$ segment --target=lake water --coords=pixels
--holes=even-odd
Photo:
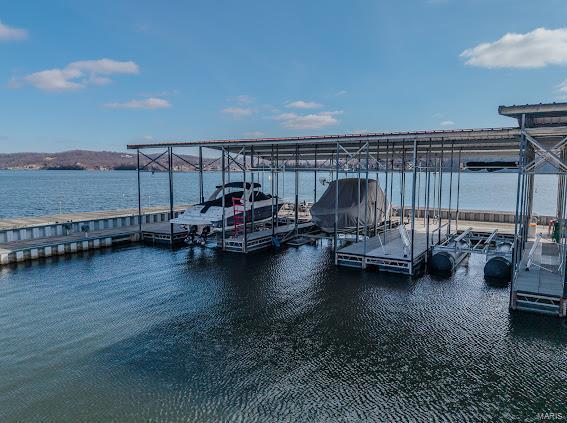
[[[539,412],[567,413],[567,327],[559,319],[508,313],[508,288],[487,285],[482,278],[483,261],[475,256],[450,279],[416,279],[336,268],[330,246],[303,246],[248,256],[222,253],[209,249],[175,250],[133,246],[0,268],[0,421],[434,421],[536,421]]]
[[[328,243],[246,255],[229,254],[210,249],[169,249],[136,245],[0,267],[0,421],[433,421],[538,421],[538,413],[567,413],[567,325],[559,319],[508,312],[509,287],[488,285],[483,278],[484,259],[475,255],[448,280],[426,276],[413,280],[400,276],[336,268]],[[2,216],[58,213],[61,200],[63,211],[95,210],[135,206],[136,176],[135,172],[0,172]],[[515,175],[473,175],[463,175],[463,208],[514,209]],[[167,174],[144,174],[144,191],[152,205],[167,202]],[[177,202],[193,202],[197,196],[196,174],[175,174]],[[312,196],[313,175],[303,174],[301,196]],[[218,182],[218,174],[206,173],[207,188]],[[543,183],[538,189],[543,199],[554,188]],[[286,179],[285,196],[292,196],[293,178]],[[489,186],[478,184],[488,177],[497,182]]]
[[[0,219],[8,217],[47,215],[85,211],[108,210],[123,208],[137,208],[137,177],[135,171],[116,171],[108,172],[86,171],[0,171]],[[517,176],[511,173],[501,174],[462,173],[459,209],[497,210],[515,211]],[[158,172],[154,174],[143,172],[141,176],[142,206],[169,205],[168,174]],[[537,175],[535,183],[534,212],[550,216],[555,214],[555,199],[557,187],[556,177],[552,175]],[[185,204],[198,202],[199,190],[198,173],[174,173],[174,199],[176,204]],[[301,200],[313,201],[315,180],[313,173],[300,173],[299,195]],[[280,177],[279,188],[280,197],[292,201],[294,197],[294,174],[286,173],[284,177]],[[204,172],[205,197],[209,196],[221,179],[220,172]],[[262,184],[266,193],[270,193],[271,182],[267,173],[254,176]],[[394,203],[400,203],[399,174],[394,178]],[[449,175],[444,175],[444,206],[448,206]],[[454,174],[452,208],[456,207],[457,178]],[[411,180],[409,174],[406,195],[406,205],[411,201]],[[316,178],[332,179],[328,172],[319,172]],[[319,197],[326,187],[317,182],[317,193]],[[232,180],[240,180],[242,175],[232,172]],[[421,189],[420,204],[424,203],[424,189]],[[383,186],[385,180],[384,175],[380,173],[379,178]],[[422,177],[419,187],[423,187],[424,181]]]

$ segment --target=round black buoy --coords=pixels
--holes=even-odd
[[[495,256],[488,260],[485,265],[484,270],[484,274],[485,278],[489,279],[502,280],[509,281],[511,277],[511,270],[512,268],[510,260],[508,258],[500,256]]]
[[[451,253],[442,251],[434,254],[431,258],[429,264],[429,271],[433,274],[449,274],[452,272],[454,265],[454,258]]]

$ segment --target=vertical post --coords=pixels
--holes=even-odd
[[[245,146],[242,151],[243,151],[243,189],[242,202],[244,211],[243,212],[244,239],[243,252],[247,254],[247,241],[248,237],[247,226],[247,201],[246,176],[247,163],[246,150]]]
[[[449,193],[448,216],[448,226],[447,233],[451,235],[452,208],[452,202],[453,180],[453,175],[454,153],[454,143],[452,143],[451,146],[450,170]]]
[[[461,161],[462,147],[459,151],[458,162],[458,166],[457,187],[457,194],[456,207],[455,226],[455,230],[458,231],[459,217],[460,208],[459,210],[460,202],[460,193],[461,171]]]
[[[168,146],[168,162],[169,184],[169,201],[170,219],[174,219],[174,209],[173,202],[174,204],[173,195],[173,148]],[[171,245],[173,245],[174,224],[170,222],[170,227]]]
[[[251,204],[251,231],[254,232],[255,230],[255,190],[254,185],[255,181],[254,168],[254,148],[255,147],[251,146],[250,160],[251,170],[251,192],[252,194],[251,199],[252,197]]]
[[[517,265],[520,260],[522,252],[520,250],[519,241],[520,219],[520,212],[521,190],[525,151],[525,137],[523,131],[525,127],[525,115],[522,113],[521,121],[520,144],[518,163],[518,170],[517,189],[514,234],[514,243],[512,265],[512,278],[510,286],[509,306],[510,310],[514,308],[513,294],[514,290],[514,284],[517,273]]]
[[[441,140],[441,150],[439,164],[439,181],[438,204],[438,215],[439,219],[438,238],[438,243],[441,244],[441,234],[442,216],[441,211],[442,213],[442,196],[443,170],[444,148],[444,144]]]
[[[277,194],[275,193],[274,184],[275,186],[274,163],[274,149],[272,144],[271,149],[270,163],[271,179],[271,225],[272,237],[276,236],[275,235],[275,225],[274,218],[278,218],[274,216],[275,206],[274,202],[276,199]]]
[[[379,211],[378,204],[378,195],[380,187],[379,180],[380,182],[379,171],[380,170],[379,163],[380,156],[379,155],[379,146],[377,142],[376,151],[376,187],[375,191],[376,199],[376,206],[374,212],[374,236],[378,235],[377,234],[378,228],[378,209]],[[385,196],[383,196],[382,214],[385,219],[386,209],[386,205]]]
[[[391,156],[390,169],[391,173],[390,182],[390,202],[392,205],[393,199],[393,186],[395,170],[394,160],[395,142],[392,142],[391,147]],[[393,211],[391,206],[390,208],[390,214],[389,225],[389,231],[392,227],[392,217]],[[386,236],[384,238],[386,241]]]
[[[226,181],[225,174],[225,165],[226,167],[225,158],[225,150],[222,146],[221,153],[221,172],[222,194],[222,220],[221,224],[222,228],[221,237],[221,247],[224,252],[226,248],[225,238],[226,226],[226,214],[225,193],[226,195],[225,188]],[[230,167],[230,162],[229,165]]]
[[[276,171],[275,175],[276,181],[276,211],[275,224],[276,228],[277,228],[279,224],[279,220],[277,214],[279,210],[279,173],[280,175],[279,168],[279,146],[276,146]]]
[[[138,148],[137,151],[137,182],[138,204],[138,223],[140,235],[141,238],[142,226],[142,221],[141,200],[141,191],[140,170],[140,152]]]
[[[299,144],[296,144],[295,159],[295,195],[294,218],[294,230],[296,237],[298,234],[299,202],[299,197],[298,193],[299,187]]]
[[[317,200],[317,147],[318,147],[316,143],[315,147],[314,156],[314,197],[313,202],[314,204]]]
[[[400,174],[400,224],[402,225],[404,224],[405,210],[405,180],[406,158],[406,153],[405,140],[402,143],[402,162]]]
[[[412,202],[411,225],[412,229],[411,238],[411,275],[414,276],[414,269],[413,267],[414,263],[415,225],[415,219],[416,187],[417,165],[417,140],[414,140],[413,153],[413,164],[412,187]]]
[[[338,195],[339,188],[339,161],[340,163],[339,156],[339,151],[340,145],[337,141],[336,145],[335,160],[336,160],[335,167],[335,202],[334,225],[334,244],[335,260],[335,264],[337,264],[337,258],[336,254],[338,250],[338,206],[339,194]]]
[[[431,176],[430,161],[431,143],[431,139],[429,143],[429,148],[426,157],[426,178],[425,182],[426,186],[426,198],[424,199],[425,203],[425,216],[426,228],[427,246],[428,252],[425,259],[427,259],[429,254],[430,240],[430,211],[431,189]]]
[[[359,241],[360,223],[360,213],[361,191],[361,183],[360,179],[361,173],[361,153],[362,145],[360,141],[357,147],[359,147],[358,151],[357,164],[358,169],[357,170],[357,211],[356,230],[356,234],[355,238],[357,243]]]
[[[367,243],[368,233],[368,198],[370,194],[369,191],[369,142],[367,139],[366,146],[366,156],[365,160],[366,164],[365,175],[365,198],[364,221],[364,241],[363,251],[364,249],[363,268],[364,268],[366,264],[365,260],[366,260]],[[376,197],[374,204],[374,214],[376,214],[376,205],[378,200]]]
[[[384,208],[383,212],[384,214],[383,237],[384,239],[383,244],[387,243],[386,242],[387,225],[390,226],[391,215],[388,211],[387,206],[388,208],[388,187],[389,165],[389,143],[390,142],[386,141],[386,148],[385,157],[386,155],[385,164],[385,176],[384,199]],[[390,212],[392,208],[390,204]],[[391,197],[390,200],[391,202]]]
[[[204,199],[203,168],[203,161],[202,150],[202,146],[199,146],[199,193],[200,203],[204,203]]]

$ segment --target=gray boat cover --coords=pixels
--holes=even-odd
[[[365,226],[365,216],[369,225],[373,226],[374,222],[379,223],[384,219],[384,191],[377,185],[377,181],[373,179],[368,179],[368,193],[365,179],[352,178],[338,179],[338,209],[337,222],[339,230],[356,227],[358,220],[359,226]],[[325,231],[333,231],[335,219],[335,194],[337,185],[337,181],[332,181],[321,197],[311,208],[311,214],[313,223]],[[365,209],[366,203],[368,207],[365,214]]]

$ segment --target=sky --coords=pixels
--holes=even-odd
[[[54,152],[75,149],[124,151],[126,144],[171,140],[197,140],[390,131],[513,126],[515,122],[496,113],[499,105],[567,101],[567,1],[561,0],[311,0],[106,1],[18,1],[0,0],[0,152]]]

